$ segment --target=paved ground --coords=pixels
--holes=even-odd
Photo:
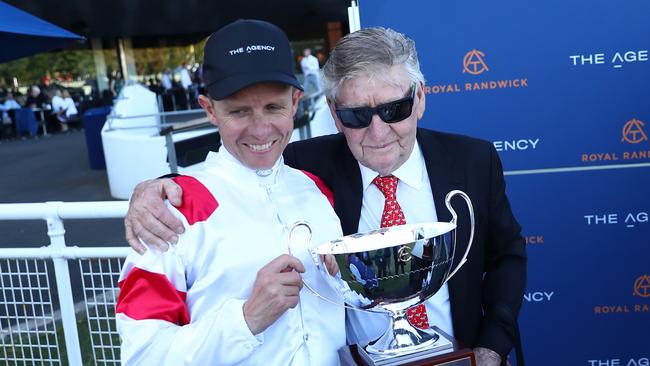
[[[19,140],[0,140],[0,159],[3,163],[0,167],[0,203],[20,203],[54,201],[101,201],[114,200],[110,195],[106,170],[91,170],[89,166],[84,130],[63,134],[55,134],[35,139]],[[69,220],[65,222],[67,243],[82,246],[106,246],[125,245],[123,224],[121,218],[108,220]],[[45,221],[0,221],[0,248],[45,246],[49,243]]]

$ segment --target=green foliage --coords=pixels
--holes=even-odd
[[[91,50],[74,50],[72,51],[67,51],[47,53],[42,53],[5,63],[0,64],[0,85],[12,85],[12,81],[14,77],[18,79],[19,84],[24,85],[28,85],[38,83],[42,77],[48,75],[53,76],[59,73],[63,75],[71,74],[75,78],[84,78],[90,76],[95,77],[95,68]]]
[[[92,50],[66,50],[60,51],[43,53],[0,64],[0,86],[13,86],[13,78],[17,78],[19,85],[24,86],[39,83],[43,77],[49,75],[53,80],[58,75],[71,75],[73,79],[79,79],[96,78],[95,62]],[[133,50],[133,55],[138,75],[150,75],[160,73],[167,67],[173,69],[188,62],[201,62],[205,39],[194,45],[175,47],[145,48]],[[108,74],[118,69],[118,61],[115,49],[106,49],[102,51]]]

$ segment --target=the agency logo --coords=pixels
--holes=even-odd
[[[501,140],[493,141],[493,145],[497,151],[516,151],[531,150],[535,150],[537,146],[540,141],[540,138],[526,138],[522,139],[506,140]]]
[[[233,55],[240,54],[245,53],[243,52],[250,53],[260,51],[272,52],[275,50],[275,46],[265,45],[248,45],[248,46],[236,48],[229,51],[228,51],[231,56]]]
[[[648,139],[643,128],[645,124],[641,120],[633,119],[625,123],[622,130],[622,141],[632,144],[637,144],[643,141],[648,141]]]
[[[436,82],[425,86],[425,93],[430,94],[448,94],[479,91],[495,91],[501,89],[526,88],[528,85],[528,78],[494,79],[486,79],[485,76],[490,69],[486,60],[487,58],[486,53],[480,50],[472,49],[464,54],[462,58],[462,74],[467,75],[472,79],[464,82]],[[474,77],[480,77],[476,80]]]
[[[473,49],[465,54],[463,61],[463,73],[464,72],[474,75],[478,75],[489,70],[487,65],[484,60],[485,54],[481,51]]]
[[[599,315],[631,313],[650,313],[650,301],[643,301],[646,299],[650,298],[650,276],[645,274],[636,278],[633,284],[633,297],[638,299],[640,297],[640,302],[608,305],[600,305],[594,306],[594,314]]]
[[[633,294],[636,296],[643,297],[641,298],[646,298],[650,297],[650,276],[646,275],[641,275],[643,276],[638,277],[634,283],[634,289]]]
[[[587,366],[650,366],[650,359],[647,357],[633,357],[631,358],[613,358],[597,359],[593,359],[587,360]]]
[[[583,216],[587,226],[600,226],[623,225],[627,228],[633,228],[643,224],[647,224],[649,220],[648,212],[640,211],[642,212],[630,212],[621,214],[617,213],[588,214]]]
[[[528,292],[524,293],[524,300],[527,302],[532,302],[536,303],[545,302],[550,302],[554,293],[554,291],[535,291],[533,292]]]
[[[577,54],[568,56],[573,67],[595,66],[599,65],[604,66],[609,65],[616,69],[622,68],[624,65],[641,62],[646,62],[649,60],[648,55],[648,50],[630,50],[628,51],[616,52],[608,54],[606,53],[599,53]]]
[[[629,162],[650,161],[650,148],[646,145],[649,141],[644,129],[645,123],[639,119],[633,118],[623,124],[620,141],[625,146],[629,148],[630,144],[640,148],[636,150],[630,150],[619,152],[598,152],[582,153],[580,159],[582,163],[603,162],[609,162],[624,161]]]

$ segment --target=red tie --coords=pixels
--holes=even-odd
[[[402,210],[396,199],[396,193],[398,181],[397,177],[392,175],[383,177],[377,176],[373,181],[386,198],[381,220],[381,228],[407,224]],[[410,323],[414,326],[421,329],[429,329],[429,324],[425,305],[421,304],[407,310],[407,317]]]

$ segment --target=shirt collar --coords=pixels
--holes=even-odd
[[[408,159],[397,169],[391,174],[395,176],[401,181],[413,188],[417,190],[420,190],[422,186],[422,175],[425,170],[424,167],[424,159],[417,140],[413,149]],[[362,182],[364,191],[372,184],[372,181],[380,174],[359,163],[362,178]]]
[[[244,165],[236,158],[222,145],[218,152],[210,152],[206,159],[206,163],[209,166],[215,164],[224,164],[230,167],[235,171],[240,173],[248,179],[261,185],[267,186],[275,184],[277,178],[281,171],[281,169],[284,165],[283,156],[281,155],[273,166],[267,170],[254,170]]]

